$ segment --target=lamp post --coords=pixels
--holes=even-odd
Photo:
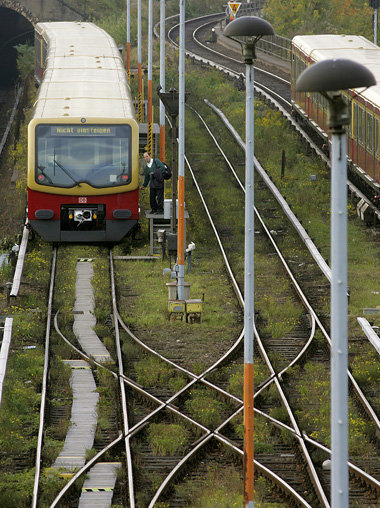
[[[165,80],[166,76],[165,69],[165,0],[160,0],[160,82],[161,88],[165,93]],[[160,106],[160,112],[159,116],[160,122],[160,161],[166,161],[165,144],[165,105],[161,101]]]
[[[177,171],[175,161],[177,131],[176,124],[176,120],[179,110],[179,92],[173,87],[170,88],[169,92],[161,92],[161,86],[157,86],[157,93],[161,101],[168,113],[171,117],[172,129],[172,200],[171,227],[171,233],[176,233],[176,201],[177,179]]]
[[[178,153],[178,222],[177,245],[177,264],[178,268],[177,277],[177,288],[178,300],[185,301],[184,292],[185,262],[185,213],[184,209],[185,203],[184,199],[185,197],[185,0],[179,0],[180,12],[179,23],[180,27],[179,44],[179,63],[178,67],[179,81],[179,100]],[[172,203],[172,206],[175,207],[176,203]]]
[[[149,0],[148,3],[148,108],[147,143],[148,151],[152,157],[153,155],[153,115],[152,92],[152,55],[153,49],[152,45],[153,25],[153,5],[152,0]]]
[[[142,93],[142,35],[141,30],[142,32],[141,21],[141,0],[138,0],[137,5],[138,7],[137,12],[138,16],[137,25],[137,35],[138,39],[137,43],[138,49],[137,47],[138,59],[138,122],[141,123],[143,122],[143,116]]]
[[[243,465],[244,473],[244,506],[253,507],[254,475],[254,439],[253,426],[254,414],[253,410],[254,380],[253,368],[254,348],[254,73],[255,45],[262,36],[274,34],[273,27],[264,19],[253,16],[242,16],[229,23],[223,32],[226,36],[237,39],[241,43],[243,59],[246,65],[246,138],[245,171],[245,252],[244,275],[244,395],[244,461]]]
[[[369,4],[374,10],[374,44],[377,44],[377,36],[378,18],[378,9],[380,2],[380,0],[369,0]]]
[[[331,447],[332,451],[331,464],[331,502],[333,508],[345,508],[349,505],[348,482],[348,392],[347,369],[347,308],[348,304],[347,291],[347,193],[346,181],[347,174],[345,126],[350,124],[349,105],[344,101],[341,90],[362,87],[367,87],[377,84],[373,75],[365,66],[353,61],[344,59],[331,59],[314,64],[301,73],[296,83],[296,91],[301,92],[319,92],[328,100],[328,124],[332,139],[331,164],[331,266],[332,270],[331,289],[331,337],[332,341],[331,356]]]
[[[159,85],[156,90],[161,101],[171,118],[172,128],[172,167],[172,193],[171,228],[171,233],[176,233],[176,203],[177,193],[176,195],[177,187],[177,171],[175,162],[176,146],[177,132],[176,121],[179,111],[179,92],[173,87],[169,88],[169,92],[161,92],[161,86]],[[190,93],[188,91],[185,95],[185,103]]]

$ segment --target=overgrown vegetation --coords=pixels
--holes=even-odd
[[[155,455],[164,456],[170,455],[171,456],[177,455],[184,451],[189,441],[190,433],[182,424],[168,424],[160,423],[158,424],[150,424],[148,431],[148,441]]]
[[[292,375],[295,379],[299,379],[297,386],[300,396],[298,401],[299,407],[297,414],[301,427],[307,431],[313,438],[329,447],[331,446],[330,441],[330,404],[328,404],[330,391],[330,381],[326,366],[316,363],[307,363],[302,370],[297,366],[292,369]],[[368,440],[368,436],[371,436],[371,426],[366,419],[362,417],[353,403],[349,400],[349,449],[350,455],[360,457],[366,457],[376,454],[374,445]]]
[[[312,2],[301,0],[271,0],[266,2],[264,10],[264,17],[273,24],[275,31],[280,35],[290,38],[296,35],[332,33],[342,33],[352,35],[362,35],[371,40],[373,39],[373,10],[369,5],[368,1],[364,0],[319,0]]]
[[[137,378],[137,382],[143,386],[148,387],[156,387],[169,386],[177,391],[184,386],[185,386],[186,382],[184,377],[177,373],[174,368],[156,357],[151,357],[137,361],[134,366],[136,370]]]

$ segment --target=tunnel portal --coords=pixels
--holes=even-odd
[[[11,88],[17,80],[18,75],[17,64],[17,52],[15,48],[16,45],[27,43],[33,45],[33,24],[16,11],[4,7],[0,7],[0,88]]]

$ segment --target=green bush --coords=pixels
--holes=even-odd
[[[157,455],[172,456],[182,452],[186,447],[189,441],[190,432],[181,425],[173,424],[150,424],[148,431],[148,441],[152,448],[153,452]]]
[[[375,352],[370,352],[365,355],[357,356],[351,364],[352,371],[355,378],[359,384],[368,384],[374,386],[379,386],[380,378],[380,362],[378,356]]]
[[[164,386],[168,385],[169,379],[173,376],[174,372],[173,368],[158,358],[151,356],[151,357],[141,360],[135,363],[135,367],[137,376],[137,381],[140,385],[153,387],[156,386]]]
[[[191,398],[185,403],[187,409],[195,420],[208,428],[213,429],[222,423],[223,419],[223,413],[227,408],[226,404],[216,398],[216,395],[211,391],[199,388],[190,391]]]

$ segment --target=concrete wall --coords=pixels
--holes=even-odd
[[[0,0],[0,5],[16,11],[25,17],[34,24],[39,21],[68,21],[81,20],[82,18],[81,14],[73,9],[67,6],[64,1],[54,0]]]

